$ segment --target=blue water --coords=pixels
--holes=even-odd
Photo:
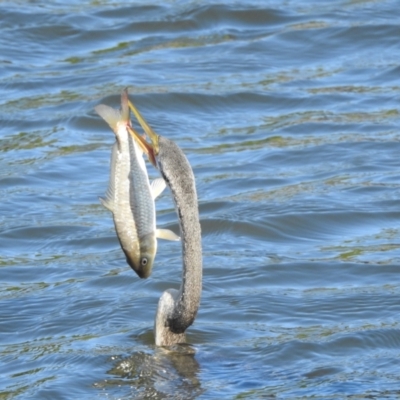
[[[395,399],[400,397],[400,207],[400,124],[399,101],[400,75],[400,19],[397,1],[220,1],[115,2],[111,1],[19,1],[0,4],[0,399]],[[203,240],[204,272],[202,302],[195,324],[187,330],[188,345],[167,350],[154,347],[153,324],[158,298],[165,289],[179,287],[181,276],[181,244],[160,241],[152,277],[141,281],[126,263],[117,239],[110,214],[97,200],[107,190],[113,133],[93,110],[98,103],[118,107],[122,88],[128,87],[134,103],[157,132],[175,141],[186,153],[196,176]],[[180,231],[170,193],[166,190],[156,202],[159,227]],[[158,173],[149,165],[149,176],[156,178]]]

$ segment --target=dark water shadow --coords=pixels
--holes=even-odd
[[[111,377],[94,385],[103,392],[108,392],[111,397],[115,394],[120,398],[145,399],[179,399],[186,400],[195,399],[205,391],[201,386],[199,377],[200,367],[196,359],[196,351],[190,344],[182,344],[164,348],[159,348],[152,345],[153,348],[142,347],[143,350],[134,353],[126,357],[112,357],[115,361],[113,367],[106,373]]]

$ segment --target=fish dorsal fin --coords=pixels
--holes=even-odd
[[[152,181],[150,186],[151,192],[154,201],[161,193],[162,193],[166,186],[166,184],[163,178],[158,178]]]
[[[96,105],[95,110],[99,115],[101,117],[105,120],[114,132],[116,131],[118,122],[122,120],[121,112],[120,111],[106,105],[101,104],[97,106]]]
[[[109,185],[104,198],[99,198],[102,205],[106,208],[111,211],[113,211],[115,192],[115,172],[116,160],[118,152],[118,144],[114,142],[112,149],[110,165],[110,174]]]
[[[180,239],[180,237],[170,230],[166,229],[156,229],[156,237],[161,239],[173,241],[179,241]]]
[[[109,199],[101,197],[99,197],[100,203],[106,208],[110,211],[113,212],[113,203],[109,201]]]

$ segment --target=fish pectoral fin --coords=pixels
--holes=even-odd
[[[163,178],[158,178],[154,180],[153,180],[150,185],[151,193],[154,201],[161,193],[162,193],[166,186],[166,184]]]
[[[110,211],[113,212],[113,205],[112,201],[111,201],[107,198],[105,198],[99,197],[100,203],[106,208]]]
[[[180,237],[170,230],[166,229],[156,229],[156,237],[161,239],[173,241],[179,241],[180,239]]]

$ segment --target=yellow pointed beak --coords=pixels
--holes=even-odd
[[[130,109],[133,113],[141,126],[151,141],[154,149],[155,154],[158,154],[158,136],[148,124],[137,109],[130,100],[129,102],[128,100],[129,107]]]
[[[155,157],[154,150],[153,146],[146,141],[138,132],[131,127],[131,126],[127,125],[127,129],[130,134],[139,145],[143,151],[147,156],[149,160],[153,165],[157,169],[157,165]]]

